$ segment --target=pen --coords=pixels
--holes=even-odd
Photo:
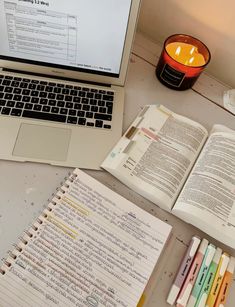
[[[193,236],[191,240],[188,248],[186,252],[179,268],[176,276],[172,285],[169,293],[167,299],[167,303],[171,304],[172,306],[175,302],[189,270],[194,257],[201,241],[201,239],[196,236]]]
[[[216,272],[218,265],[222,252],[222,250],[221,249],[217,247],[215,254],[211,263],[203,285],[198,298],[196,302],[195,307],[205,307],[206,301],[212,285]]]
[[[193,288],[192,292],[188,301],[187,307],[194,307],[197,299],[199,295],[204,282],[210,265],[214,256],[216,248],[215,247],[213,244],[209,244],[206,251],[203,261],[196,280]]]
[[[213,307],[219,291],[222,281],[230,259],[229,255],[225,253],[223,253],[221,257],[219,262],[218,267],[209,295],[206,303],[206,307]]]
[[[193,261],[190,269],[183,286],[179,294],[177,301],[177,307],[184,307],[186,306],[191,292],[196,279],[206,251],[209,242],[205,239],[203,239],[201,243]]]
[[[235,258],[233,257],[231,257],[226,271],[220,288],[216,301],[214,307],[224,307],[226,302],[230,286],[231,286],[233,274],[235,269]]]

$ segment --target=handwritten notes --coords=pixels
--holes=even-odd
[[[61,189],[38,220],[30,231],[32,237],[24,236],[25,243],[19,243],[19,248],[14,251],[15,259],[10,258],[6,260],[12,265],[3,267],[4,274],[0,275],[0,295],[3,302],[12,306],[74,306],[82,307],[87,306],[132,306],[136,306],[146,285],[171,230],[171,226],[157,219],[79,170],[77,168],[71,177]]]

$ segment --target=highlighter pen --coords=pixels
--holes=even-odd
[[[231,257],[226,271],[220,288],[216,301],[214,307],[224,307],[226,302],[229,290],[232,282],[232,278],[234,273],[235,267],[235,258],[233,257]]]
[[[208,296],[214,279],[218,265],[222,252],[222,251],[218,246],[215,253],[215,254],[211,263],[203,285],[198,298],[196,302],[195,307],[205,307],[206,301]]]
[[[191,294],[188,302],[187,307],[194,307],[198,297],[199,297],[200,292],[204,282],[210,265],[214,256],[216,248],[215,247],[213,244],[209,244],[206,251],[202,264],[200,269],[195,283]]]
[[[169,293],[167,298],[167,302],[171,305],[173,305],[174,304],[176,300],[187,275],[196,252],[201,241],[201,239],[196,236],[193,236],[191,240],[188,248],[186,252],[179,268],[176,276],[172,285]]]
[[[217,271],[211,288],[206,304],[206,307],[213,307],[217,297],[222,281],[230,259],[229,255],[225,253],[223,253],[221,257],[219,262]]]
[[[203,239],[201,243],[193,261],[190,269],[183,286],[179,294],[177,301],[177,307],[184,307],[186,306],[192,290],[193,286],[195,282],[200,268],[206,251],[209,242],[205,239]]]

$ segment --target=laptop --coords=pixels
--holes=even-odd
[[[77,167],[89,169],[99,169],[101,163],[122,134],[122,125],[124,105],[124,86],[135,27],[139,8],[140,0],[0,0],[0,152],[0,159],[19,161],[31,161],[69,167]]]

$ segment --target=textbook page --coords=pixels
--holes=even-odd
[[[207,132],[205,128],[199,124],[187,118],[174,113],[163,106],[150,105],[145,107],[135,120],[131,126],[109,154],[101,166],[135,191],[164,209],[170,211],[172,206],[196,159],[207,137]]]
[[[23,306],[76,306],[80,307],[89,306],[112,306],[136,307],[139,300],[171,231],[171,226],[144,211],[81,171],[77,169],[57,194],[42,215],[22,239],[20,244],[11,254],[0,271],[0,290],[1,304],[14,307]],[[31,232],[33,237],[28,238]]]
[[[201,153],[173,209],[173,213],[179,217],[199,228],[213,237],[235,249],[235,131],[217,124],[212,131],[213,131]]]

